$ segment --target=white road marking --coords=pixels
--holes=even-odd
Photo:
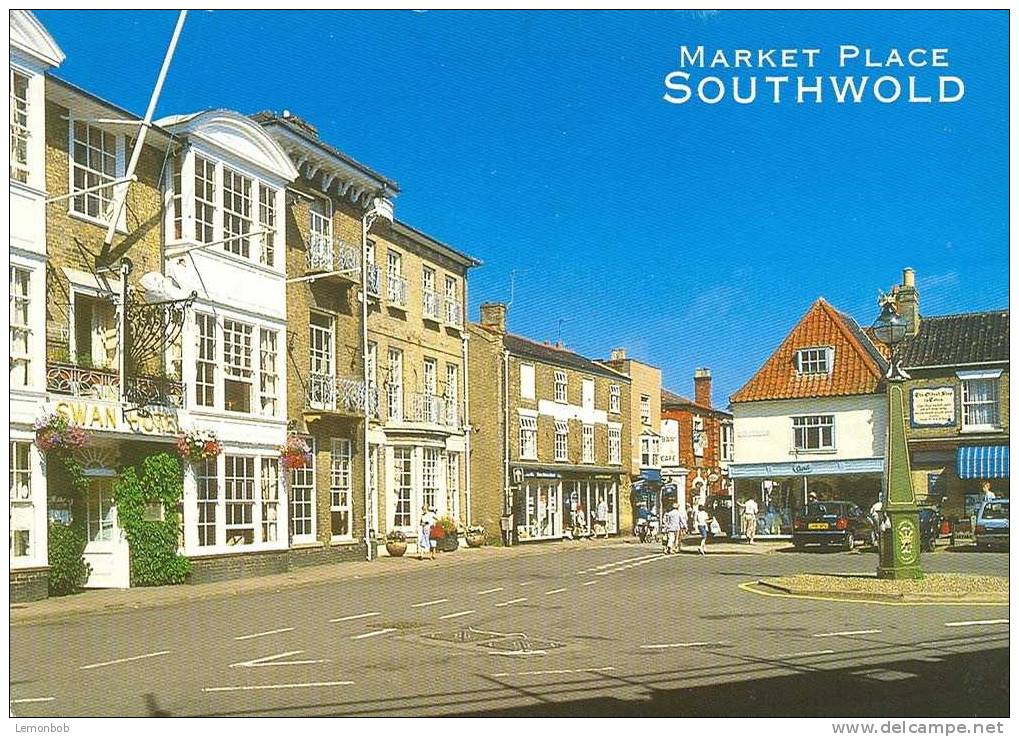
[[[465,610],[462,611],[444,615],[439,617],[440,620],[450,619],[475,613],[475,610]]]
[[[1009,619],[995,619],[993,620],[978,620],[968,621],[948,622],[944,626],[953,627],[981,625],[1008,624]]]
[[[478,591],[476,595],[483,595],[503,591],[505,587],[495,587],[497,588],[487,589],[482,591]]]
[[[352,636],[351,639],[355,640],[359,640],[377,636],[385,634],[396,631],[396,628],[383,628],[385,629],[376,630],[365,633],[358,635]]]
[[[834,654],[836,651],[828,649],[828,650],[809,651],[807,652],[782,654],[768,657],[774,657],[780,659],[788,659],[800,657],[806,657],[818,655],[823,655]]]
[[[491,677],[526,676],[537,675],[559,675],[581,673],[595,673],[615,670],[615,667],[602,667],[600,668],[570,669],[550,670],[543,670],[516,672],[504,672],[491,674]]]
[[[525,581],[520,583],[519,582],[519,586],[525,586],[530,585],[534,583],[534,581]]]
[[[681,648],[703,646],[718,646],[729,645],[730,643],[726,641],[720,641],[718,642],[697,642],[675,643],[653,644],[639,646],[643,649],[660,649]]]
[[[330,623],[342,622],[356,620],[370,617],[379,616],[382,612],[369,612],[355,615],[351,615],[329,620]]]
[[[439,599],[416,603],[411,605],[412,608],[418,608],[432,605],[442,603],[448,602],[450,600],[447,598]]]
[[[92,669],[105,666],[129,662],[165,655],[170,653],[170,651],[159,651],[142,655],[108,661],[82,666],[79,668],[83,670]]]
[[[581,585],[586,586],[594,585],[595,584],[599,581],[595,581],[591,580],[593,581],[588,581],[581,584]]]
[[[32,703],[36,703],[49,702],[55,700],[55,697],[38,697],[34,698],[10,699],[10,704]]]
[[[237,667],[252,667],[275,666],[316,664],[330,662],[328,659],[308,660],[284,661],[278,660],[281,658],[297,655],[303,652],[302,650],[296,650],[240,662],[228,665],[232,668]]]
[[[565,592],[569,589],[566,588],[557,588],[559,589],[555,589],[545,592],[545,595],[550,595]]]
[[[844,631],[837,632],[821,633],[813,635],[816,638],[821,638],[841,636],[846,636],[870,634],[874,634],[881,633],[881,630],[877,629],[872,629],[868,630]]]
[[[252,639],[264,636],[292,631],[295,629],[292,627],[288,627],[279,629],[235,637],[233,639],[238,641]]]
[[[548,654],[546,650],[530,650],[528,651],[492,651],[488,654],[503,656],[519,656],[542,655]]]
[[[245,686],[213,687],[207,687],[202,689],[203,692],[219,692],[246,691],[301,688],[339,686],[353,685],[354,681],[332,681],[330,682],[316,682]]]
[[[519,598],[513,599],[494,605],[497,607],[503,607],[511,605],[520,602],[527,601],[527,597],[521,597]]]

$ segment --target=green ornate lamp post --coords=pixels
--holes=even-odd
[[[894,298],[888,294],[880,298],[881,313],[872,327],[877,339],[890,347],[891,353],[886,378],[888,401],[888,435],[885,458],[885,487],[883,497],[884,525],[881,532],[879,566],[877,572],[878,578],[893,579],[920,579],[924,575],[919,565],[920,548],[919,517],[912,484],[906,434],[902,383],[909,377],[895,357],[895,348],[906,336],[907,322],[897,313]]]

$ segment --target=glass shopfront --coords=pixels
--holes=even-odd
[[[520,541],[558,538],[562,536],[562,521],[559,501],[560,481],[556,479],[525,479],[517,495],[516,512],[517,537]]]
[[[749,498],[754,498],[758,506],[756,537],[792,536],[794,518],[807,503],[811,495],[816,495],[819,500],[843,500],[853,502],[866,511],[879,497],[881,474],[848,474],[842,476],[810,477],[805,476],[770,479],[740,479],[738,483],[736,517],[741,516],[741,506]]]
[[[588,535],[593,532],[598,504],[603,499],[606,503],[608,517],[607,526],[609,534],[615,534],[618,530],[618,486],[615,480],[591,478],[564,479],[563,518],[568,521],[567,528],[574,529],[574,518],[579,519],[578,511],[583,510],[583,525],[579,525],[580,534]]]

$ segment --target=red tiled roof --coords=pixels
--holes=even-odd
[[[823,299],[819,298],[752,378],[730,398],[732,402],[740,402],[830,396],[846,396],[875,393],[883,375],[881,357],[876,348],[862,330],[850,317],[837,311]],[[795,359],[796,351],[803,348],[834,346],[834,364],[829,374],[799,374],[796,369]]]
[[[706,412],[722,417],[731,417],[731,414],[724,409],[702,404],[682,395],[677,394],[664,388],[661,393],[661,403],[663,412],[668,409],[689,408]]]

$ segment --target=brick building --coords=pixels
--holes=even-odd
[[[573,525],[577,511],[584,510],[584,535],[591,529],[592,514],[603,499],[608,507],[608,529],[612,535],[620,530],[620,491],[627,485],[629,460],[624,456],[630,446],[630,378],[599,362],[593,361],[562,347],[538,343],[506,332],[506,305],[489,303],[482,306],[481,323],[469,325],[469,394],[472,416],[471,451],[471,519],[494,535],[504,517],[511,521],[504,533],[504,542],[562,539]]]
[[[321,140],[315,126],[289,113],[261,112],[252,117],[284,148],[300,175],[289,189],[286,215],[288,416],[290,432],[299,435],[312,450],[312,464],[289,472],[291,565],[368,556],[373,524],[367,513],[372,509],[365,449],[367,414],[378,416],[378,391],[365,383],[363,298],[365,294],[365,270],[362,262],[365,234],[376,198],[386,198],[398,192],[398,185]],[[368,265],[368,285],[377,294],[378,268]]]
[[[667,484],[675,486],[681,510],[685,514],[690,507],[705,503],[709,495],[726,497],[731,495],[731,482],[729,478],[729,465],[733,457],[733,435],[732,414],[712,405],[711,372],[706,368],[697,368],[694,374],[694,399],[665,390],[661,392],[662,475]]]
[[[939,502],[943,497],[945,516],[967,519],[975,514],[984,481],[989,483],[998,497],[1008,497],[1009,395],[1009,310],[1000,310],[936,316],[921,316],[913,270],[904,269],[902,283],[893,289],[899,314],[907,320],[907,336],[894,355],[911,378],[903,384],[906,399],[907,433],[914,492],[918,499]]]
[[[656,507],[660,505],[659,495],[662,479],[662,464],[660,459],[662,404],[662,382],[660,369],[627,356],[624,348],[613,349],[610,359],[601,363],[629,377],[631,398],[628,418],[630,443],[624,449],[629,475],[629,483],[620,489],[620,529],[628,530],[632,529],[638,499]]]

